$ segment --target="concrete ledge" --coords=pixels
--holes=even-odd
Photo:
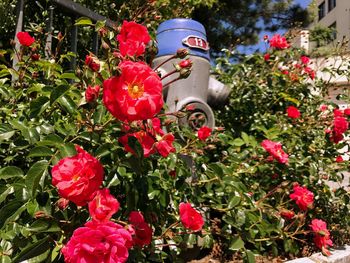
[[[324,256],[320,253],[313,254],[313,255],[309,257],[301,258],[289,261],[286,262],[291,263],[349,263],[350,261],[350,245],[343,246],[345,247],[334,249],[336,250],[330,250],[332,254],[332,255],[328,257]]]

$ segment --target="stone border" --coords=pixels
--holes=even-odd
[[[324,256],[320,253],[313,254],[313,255],[309,257],[300,258],[293,260],[285,262],[288,263],[349,263],[350,261],[350,246],[346,244],[346,246],[332,250],[330,250],[332,254],[332,255],[328,257]]]

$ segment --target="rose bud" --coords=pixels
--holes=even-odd
[[[86,90],[85,94],[85,98],[87,102],[91,103],[96,101],[99,95],[100,87],[99,85],[94,85],[96,86],[88,86],[88,88]]]
[[[184,60],[178,63],[178,66],[181,68],[191,68],[193,63],[190,59],[185,59],[187,60]]]
[[[191,73],[191,69],[186,68],[182,68],[180,71],[180,77],[181,79],[185,79],[189,77]]]
[[[40,55],[36,53],[31,55],[31,59],[34,61],[38,61],[40,59]]]
[[[69,200],[64,198],[60,198],[57,202],[57,207],[61,210],[65,210],[69,204]]]
[[[189,50],[185,48],[179,48],[176,53],[176,57],[182,59],[184,58],[189,54]]]

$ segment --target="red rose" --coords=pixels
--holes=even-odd
[[[133,154],[135,154],[134,150],[129,146],[128,142],[128,138],[131,136],[135,137],[141,145],[143,149],[143,150],[144,157],[148,157],[152,154],[155,153],[155,149],[153,146],[155,142],[155,139],[145,131],[137,131],[139,132],[131,133],[127,134],[121,137],[120,137],[118,141],[124,146],[124,150]]]
[[[17,35],[16,34],[18,40],[21,45],[29,47],[30,46],[35,42],[35,38],[31,37],[29,33],[27,32],[18,32]]]
[[[122,263],[127,261],[128,257],[128,250],[132,241],[132,238],[129,232],[120,225],[113,222],[108,222],[100,223],[96,221],[89,221],[84,226],[77,229],[73,232],[73,235],[68,242],[62,249],[61,251],[64,257],[66,263],[75,263],[79,262],[90,263]]]
[[[119,209],[120,204],[119,203],[117,199],[112,195],[110,193],[109,189],[105,188],[104,189],[100,189],[96,194],[92,201],[91,200],[88,204],[89,212],[93,220],[95,220],[101,222],[105,222],[109,221],[113,214],[115,214]]]
[[[186,228],[190,229],[194,231],[198,231],[202,229],[204,222],[202,215],[192,207],[190,203],[180,203],[179,208],[180,215],[180,219],[185,228]]]
[[[267,61],[270,59],[270,54],[268,53],[267,52],[264,56],[264,60]]]
[[[92,71],[97,72],[100,70],[100,65],[98,59],[96,57],[89,55],[87,55],[85,61],[85,65],[87,65]]]
[[[300,61],[301,59],[302,64],[306,65],[310,62],[310,58],[306,56],[301,56]]]
[[[314,196],[314,194],[305,187],[302,187],[298,185],[296,185],[293,187],[293,191],[294,191],[290,196],[291,199],[295,200],[296,203],[301,210],[305,211],[313,206]]]
[[[147,65],[140,62],[124,61],[119,66],[122,73],[119,77],[113,77],[104,81],[103,100],[105,107],[110,111],[113,116],[122,121],[127,122],[125,121],[143,120],[151,118],[160,111],[163,105],[162,88],[162,84],[158,75]]]
[[[175,148],[173,146],[174,139],[175,139],[173,134],[169,133],[165,135],[164,135],[161,140],[156,143],[155,146],[159,154],[163,156],[163,157],[167,157],[171,152],[175,152]]]
[[[347,119],[343,117],[338,117],[338,116],[334,118],[333,125],[333,131],[338,134],[342,134],[346,132],[348,128],[349,125]]]
[[[301,115],[299,110],[295,107],[293,106],[289,106],[287,109],[287,113],[288,117],[295,119],[300,117],[300,115]]]
[[[262,147],[274,158],[279,162],[282,163],[288,163],[288,154],[287,154],[282,150],[282,146],[281,143],[268,140],[263,140],[263,141],[261,144]]]
[[[289,220],[293,219],[293,218],[295,215],[294,211],[289,210],[285,209],[284,209],[280,211],[280,215],[284,218],[288,219]]]
[[[147,223],[144,219],[144,218],[141,212],[136,211],[132,211],[129,216],[128,222],[129,221],[130,223],[129,230],[132,234],[133,241],[134,245],[136,245],[142,247],[151,243],[152,239],[152,229]]]
[[[339,163],[343,162],[344,161],[341,155],[336,157],[336,162]]]
[[[99,95],[100,87],[99,85],[94,85],[96,86],[88,86],[85,92],[85,98],[87,102],[92,103],[90,102],[95,102],[97,99]]]
[[[317,219],[313,219],[311,223],[310,227],[314,233],[314,242],[316,246],[317,247],[322,250],[322,252],[328,256],[332,254],[327,249],[328,246],[332,246],[333,244],[332,240],[330,238],[330,234],[328,230],[327,229],[327,224],[323,220]]]
[[[348,116],[350,116],[350,108],[346,108],[345,110],[344,108],[344,114]]]
[[[197,134],[198,138],[202,141],[206,141],[207,138],[211,135],[212,129],[206,126],[202,126],[198,131]]]
[[[308,74],[309,76],[312,80],[314,79],[316,75],[315,71],[311,69],[311,68],[307,66],[307,67],[304,68],[304,73]]]
[[[334,109],[333,112],[334,117],[342,117],[344,113],[342,110],[338,109]]]
[[[270,45],[270,47],[273,47],[277,49],[284,49],[289,48],[290,44],[289,46],[288,42],[287,42],[285,37],[281,37],[279,34],[275,34],[269,41]]]
[[[61,197],[65,198],[73,202],[79,206],[84,206],[92,199],[102,183],[104,170],[102,166],[98,160],[78,146],[76,146],[77,154],[74,156],[61,159],[52,169],[52,184],[58,188],[58,191]]]
[[[143,26],[132,21],[130,22],[124,20],[119,34],[117,36],[117,40],[119,44],[120,53],[124,56],[128,55],[133,57],[134,55],[138,56],[142,55],[145,51],[146,44],[151,40],[146,27]]]

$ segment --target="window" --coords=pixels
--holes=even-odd
[[[322,2],[318,7],[318,15],[319,19],[317,20],[321,20],[325,15],[325,2]]]
[[[330,25],[329,28],[330,30],[331,28],[331,34],[332,40],[336,40],[337,39],[337,35],[336,24],[337,26],[336,22],[336,21]]]
[[[336,0],[328,0],[328,12],[329,12],[336,7]]]

